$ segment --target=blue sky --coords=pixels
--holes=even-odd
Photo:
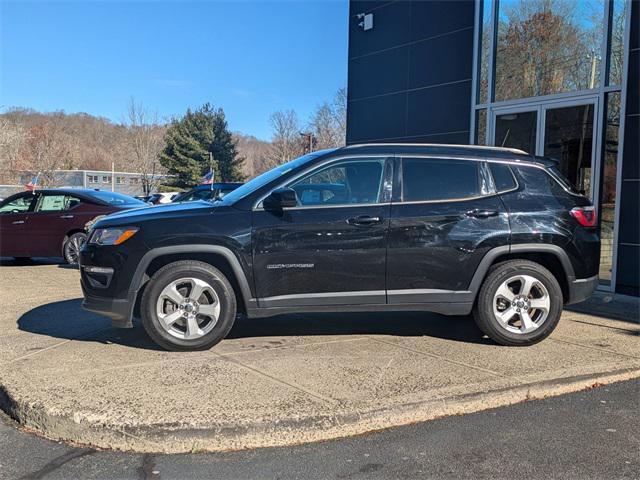
[[[294,108],[304,121],[318,104],[331,98],[337,89],[346,85],[348,0],[299,1],[121,2],[9,2],[1,0],[1,40],[0,105],[4,109],[17,106],[46,111],[84,112],[106,117],[116,122],[122,122],[128,99],[132,96],[164,118],[182,114],[189,106],[196,107],[207,101],[224,109],[231,128],[266,139],[270,137],[269,116],[275,110]]]

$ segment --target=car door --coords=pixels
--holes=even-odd
[[[25,192],[5,199],[0,205],[0,256],[30,256],[30,243],[25,236],[26,226],[28,219],[28,214],[35,204],[36,196],[31,192]]]
[[[409,157],[397,159],[398,169],[397,184],[391,209],[387,272],[388,302],[392,304],[437,302],[444,303],[469,302],[472,298],[468,290],[473,275],[483,256],[493,247],[509,244],[509,222],[507,213],[499,196],[495,194],[492,178],[485,162],[470,159],[428,158]]]
[[[75,209],[81,204],[81,200],[66,193],[46,192],[39,194],[34,210],[28,214],[28,220],[26,230],[32,245],[33,255],[42,256],[60,256],[65,235],[78,226],[76,218]],[[84,222],[80,221],[79,229]]]
[[[303,305],[386,304],[385,285],[385,271],[387,236],[389,222],[392,173],[392,161],[385,157],[367,157],[330,160],[284,185],[295,190],[298,198],[298,206],[284,209],[280,212],[265,211],[260,205],[253,212],[253,250],[255,283],[260,307],[283,307]]]

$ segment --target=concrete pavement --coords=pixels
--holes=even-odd
[[[108,320],[81,310],[78,271],[53,265],[13,266],[9,264],[0,268],[0,406],[20,423],[47,436],[100,447],[147,452],[217,451],[293,444],[340,437],[456,414],[466,413],[640,376],[640,327],[637,323],[639,304],[599,295],[592,302],[596,315],[576,311],[566,311],[555,334],[541,343],[529,348],[501,348],[482,336],[470,318],[448,317],[424,313],[372,314],[293,315],[261,320],[239,320],[228,339],[208,352],[180,353],[159,351],[139,326],[132,330],[112,329]],[[615,316],[600,309],[601,304],[615,311]],[[601,315],[630,321],[611,320]]]
[[[15,429],[10,421],[4,423],[0,412],[0,480],[70,479],[149,480],[223,479],[228,480],[253,479],[388,479],[392,478],[511,479],[637,479],[640,468],[640,418],[637,407],[640,394],[640,380],[632,380],[585,391],[461,416],[456,416],[343,439],[288,447],[202,454],[163,455],[101,451],[75,447],[33,436]]]

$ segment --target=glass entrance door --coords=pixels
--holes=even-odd
[[[576,188],[590,198],[598,207],[601,224],[601,245],[600,278],[603,284],[610,284],[612,267],[615,201],[597,201],[600,197],[597,166],[595,155],[597,137],[594,126],[597,115],[597,98],[589,97],[581,101],[563,102],[547,102],[528,107],[524,106],[494,109],[491,116],[492,139],[494,145],[521,149],[527,152],[556,159],[560,171]],[[616,197],[609,193],[608,197]]]
[[[559,168],[562,174],[574,185],[576,189],[593,199],[592,182],[592,172],[594,148],[594,104],[585,104],[581,105],[553,108],[549,107],[544,109],[543,155],[559,160]]]

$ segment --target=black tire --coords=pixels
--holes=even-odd
[[[204,262],[189,260],[185,260],[168,264],[156,272],[149,281],[145,289],[141,300],[140,309],[142,323],[144,328],[153,341],[166,350],[175,351],[188,351],[209,349],[225,338],[234,324],[237,309],[235,293],[229,281],[218,269]],[[177,338],[162,326],[157,311],[157,303],[163,290],[173,282],[180,280],[182,278],[193,278],[205,281],[216,293],[220,306],[220,312],[217,320],[210,331],[199,338],[191,339]]]
[[[77,265],[78,263],[80,249],[87,239],[87,235],[82,232],[77,232],[68,237],[65,241],[63,245],[63,257],[66,263],[70,265]]]
[[[551,334],[558,324],[563,308],[563,296],[561,288],[556,278],[549,270],[537,263],[526,260],[510,260],[497,264],[491,268],[479,292],[473,312],[475,321],[482,332],[499,344],[507,346],[528,346],[539,342]],[[524,275],[532,277],[541,283],[547,291],[549,300],[549,306],[546,318],[535,330],[525,333],[515,333],[507,329],[494,315],[494,303],[498,289],[508,280],[519,275]],[[515,315],[516,325],[510,328],[518,328],[519,313]],[[534,310],[534,314],[538,315]]]

